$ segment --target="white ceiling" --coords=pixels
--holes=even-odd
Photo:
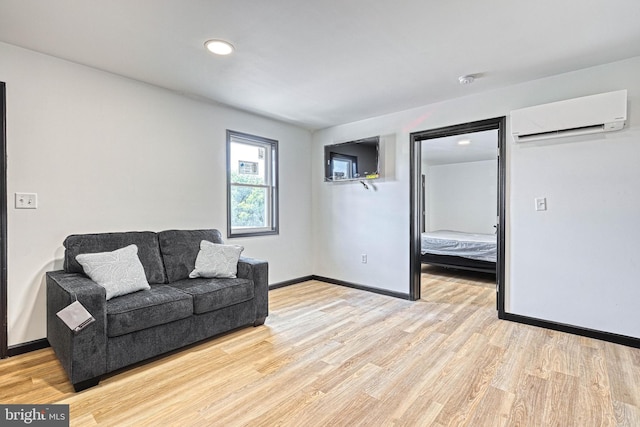
[[[497,160],[498,154],[498,130],[489,130],[446,137],[423,140],[421,143],[422,153],[422,163],[429,166],[471,162],[490,160]],[[459,145],[458,142],[462,140],[469,140],[471,144],[465,145]]]
[[[398,0],[319,0],[313,1],[279,0],[0,0],[0,41],[9,43],[184,93],[314,129],[341,124],[560,73],[640,55],[640,0]],[[204,50],[203,42],[214,37],[232,41],[237,51],[229,57],[216,57]],[[457,77],[463,74],[478,74],[475,84],[460,86]]]

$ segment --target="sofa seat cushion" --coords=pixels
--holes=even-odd
[[[237,304],[250,300],[254,297],[254,286],[253,281],[247,279],[237,278],[197,278],[178,281],[168,285],[188,294],[193,297],[193,313],[200,314]]]
[[[189,317],[193,314],[193,300],[192,296],[167,285],[154,285],[149,289],[113,298],[107,302],[107,336],[114,337],[181,319]]]

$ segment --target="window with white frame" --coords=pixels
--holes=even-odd
[[[277,141],[253,135],[227,130],[227,184],[228,237],[250,236],[266,234],[278,234],[278,228]]]

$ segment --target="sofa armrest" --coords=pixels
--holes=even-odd
[[[256,300],[256,324],[261,324],[268,315],[268,261],[245,257],[240,257],[238,264],[237,277],[253,280],[255,288],[254,297]]]
[[[106,290],[81,273],[67,273],[63,271],[46,272],[47,294],[47,338],[66,371],[71,382],[75,387],[80,383],[91,381],[106,373],[106,349],[107,345],[106,322]],[[63,321],[57,317],[56,313],[77,299],[96,320],[77,333],[69,329]]]

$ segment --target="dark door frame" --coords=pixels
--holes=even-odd
[[[505,270],[505,235],[507,226],[505,212],[506,180],[506,116],[484,120],[410,133],[410,192],[411,196],[410,209],[410,300],[416,300],[421,298],[420,230],[422,197],[421,192],[421,155],[422,151],[421,142],[425,140],[489,130],[498,130],[498,184],[497,247],[496,284],[498,317],[504,318]]]
[[[6,86],[4,82],[0,82],[0,324],[0,358],[6,358],[8,353],[8,338],[7,277],[7,189],[6,168],[7,164],[6,135]]]

